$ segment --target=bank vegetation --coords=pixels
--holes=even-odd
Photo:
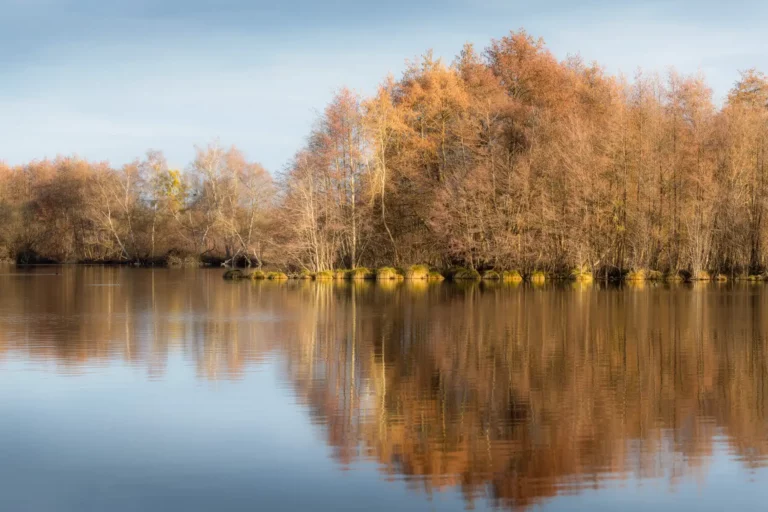
[[[759,276],[766,270],[767,235],[768,78],[757,70],[745,70],[724,101],[717,105],[703,77],[639,72],[631,78],[608,75],[601,66],[573,57],[558,61],[541,41],[521,31],[493,41],[482,52],[467,44],[451,64],[427,54],[408,65],[401,77],[385,79],[371,98],[341,88],[317,120],[304,145],[282,172],[271,174],[237,150],[214,143],[197,149],[195,160],[183,170],[169,168],[161,152],[151,151],[144,158],[120,168],[71,157],[0,168],[0,257],[21,262],[121,262],[139,264],[197,265],[201,261],[242,265],[290,273],[309,272],[332,276],[336,269],[393,267],[406,270],[416,263],[428,269],[462,267],[472,271],[524,276],[553,275],[586,278],[654,276],[712,277]]]

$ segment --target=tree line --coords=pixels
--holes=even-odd
[[[540,40],[520,30],[493,42],[482,52],[468,44],[450,65],[428,53],[410,64],[400,78],[387,77],[373,96],[364,98],[346,89],[340,90],[318,118],[306,142],[283,171],[272,176],[259,165],[247,161],[239,150],[214,144],[198,149],[195,160],[183,171],[169,168],[160,152],[149,152],[144,159],[115,170],[106,164],[65,158],[0,169],[0,245],[6,257],[24,260],[151,262],[176,257],[318,271],[339,268],[425,263],[437,267],[460,265],[475,269],[515,269],[528,274],[536,270],[557,273],[583,269],[605,277],[643,269],[665,272],[759,274],[766,270],[766,146],[768,142],[768,78],[756,70],[744,71],[722,105],[716,105],[703,76],[637,73],[632,80],[607,74],[599,65],[574,56],[558,61]]]

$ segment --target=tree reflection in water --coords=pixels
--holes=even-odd
[[[31,361],[54,361],[61,371],[74,372],[119,360],[147,369],[148,377],[161,378],[170,353],[182,354],[204,379],[235,379],[266,358],[280,363],[282,375],[322,429],[337,461],[345,467],[363,459],[377,462],[383,472],[427,493],[458,486],[469,503],[483,496],[506,508],[522,508],[553,496],[631,478],[665,478],[673,488],[685,476],[705,473],[717,442],[727,443],[728,451],[748,469],[766,466],[768,447],[766,423],[766,349],[768,291],[761,285],[667,285],[623,288],[551,286],[471,285],[348,282],[226,283],[216,271],[181,271],[82,268],[67,269],[58,276],[1,276],[4,293],[0,297],[0,358],[22,356]]]

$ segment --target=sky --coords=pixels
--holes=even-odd
[[[344,85],[366,96],[390,73],[397,77],[411,60],[430,49],[450,63],[466,41],[483,49],[490,41],[522,28],[543,40],[559,59],[578,53],[586,62],[598,61],[609,72],[633,76],[637,69],[664,72],[672,66],[684,73],[703,73],[720,102],[743,70],[755,67],[768,72],[768,3],[763,0],[722,1],[594,0],[579,1],[457,0],[321,1],[309,0],[0,0],[0,160],[12,165],[58,155],[74,155],[119,166],[142,157],[149,148],[163,150],[172,166],[183,168],[194,158],[194,147],[214,140],[241,148],[250,160],[261,162],[271,173],[281,171],[304,142],[313,122],[336,91]]]

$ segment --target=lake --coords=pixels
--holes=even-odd
[[[348,282],[226,282],[220,270],[166,270],[90,267],[1,268],[0,279],[0,511],[81,511],[401,510],[673,511],[762,510],[768,497],[768,285],[740,283],[606,287],[598,284],[556,286]]]

